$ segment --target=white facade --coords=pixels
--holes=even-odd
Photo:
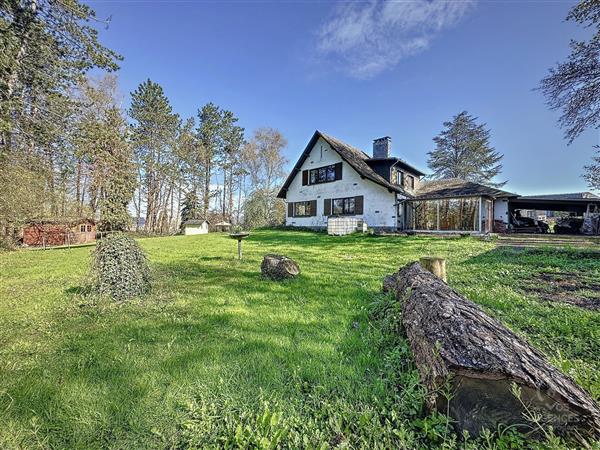
[[[398,211],[396,193],[390,191],[386,188],[362,177],[331,148],[325,140],[319,137],[288,188],[286,194],[286,203],[316,200],[316,215],[309,217],[288,217],[288,208],[286,208],[286,225],[291,226],[320,228],[326,227],[328,218],[324,213],[324,199],[333,199],[360,196],[364,197],[363,213],[351,216],[363,220],[369,227],[384,228],[396,228],[398,224]],[[342,162],[342,180],[302,186],[302,170],[308,170]]]
[[[184,224],[184,234],[186,235],[190,235],[207,234],[209,230],[209,225],[207,221],[203,221],[202,223],[198,224]]]
[[[510,223],[509,222],[508,200],[504,198],[500,199],[496,199],[494,202],[494,220],[502,221],[506,224]]]

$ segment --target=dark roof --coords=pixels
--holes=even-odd
[[[389,162],[391,167],[391,165],[398,166],[407,170],[419,176],[424,176],[426,174],[413,166],[409,164],[405,161],[399,158],[395,157],[390,157],[388,158],[368,158],[366,163],[377,162]]]
[[[317,130],[312,137],[277,196],[280,198],[285,198],[288,189],[295,176],[300,170],[303,164],[319,137],[326,141],[330,145],[332,149],[338,153],[343,160],[347,163],[362,177],[370,180],[384,187],[393,192],[399,192],[409,197],[412,196],[399,186],[392,184],[379,175],[365,162],[369,159],[369,155],[360,150]]]
[[[29,220],[25,223],[30,225],[37,224],[41,225],[42,224],[70,225],[71,226],[76,225],[82,223],[90,223],[95,224],[95,220],[91,218],[81,217],[55,217],[53,218],[38,218]]]
[[[204,219],[189,219],[184,222],[184,225],[200,225],[204,223],[205,222],[210,223],[208,220]]]
[[[600,200],[600,196],[598,196],[590,192],[579,192],[577,193],[553,194],[538,195],[526,196],[520,196],[521,199],[534,200],[586,200],[584,199]]]
[[[457,179],[447,179],[445,180],[438,180],[421,183],[417,188],[416,192],[415,199],[427,199],[446,198],[461,197],[484,196],[495,198],[508,197],[516,197],[519,195],[478,183]]]

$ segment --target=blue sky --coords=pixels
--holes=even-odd
[[[369,152],[373,138],[390,135],[394,154],[425,170],[428,151],[433,149],[432,139],[442,128],[442,123],[464,109],[481,119],[492,130],[492,144],[505,155],[502,180],[508,180],[507,189],[523,194],[582,191],[589,190],[581,176],[584,165],[590,161],[598,133],[592,129],[568,146],[556,124],[558,113],[547,110],[540,92],[533,90],[550,67],[567,56],[569,38],[585,38],[589,32],[563,21],[573,2],[445,2],[345,3],[301,1],[296,2],[106,1],[89,2],[100,18],[112,16],[109,29],[99,32],[103,43],[125,56],[118,75],[125,99],[147,77],[163,86],[175,110],[183,117],[195,115],[199,107],[210,101],[233,111],[248,132],[263,125],[279,129],[289,141],[285,153],[291,167],[316,128]]]

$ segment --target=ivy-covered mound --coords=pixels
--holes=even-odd
[[[134,239],[122,233],[116,233],[108,236],[99,241],[94,252],[91,269],[92,281],[92,288],[95,293],[109,296],[116,300],[123,300],[142,295],[150,289],[150,271],[145,254]]]

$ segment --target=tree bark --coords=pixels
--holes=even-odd
[[[298,265],[294,260],[282,255],[270,254],[264,256],[261,266],[261,272],[264,277],[276,280],[281,280],[295,277],[300,273],[300,269]]]
[[[547,361],[543,354],[496,320],[487,315],[479,306],[459,295],[440,279],[424,269],[416,262],[385,278],[383,290],[395,293],[397,299],[402,302],[402,320],[421,379],[430,392],[428,400],[429,406],[450,415],[455,421],[458,429],[465,429],[476,436],[484,427],[495,431],[500,424],[516,426],[524,431],[530,431],[524,418],[533,412],[540,413],[542,425],[552,425],[557,434],[573,436],[578,439],[600,437],[600,409],[591,396]],[[511,390],[514,383],[520,388],[520,399]],[[446,385],[450,390],[450,401],[441,393]]]

